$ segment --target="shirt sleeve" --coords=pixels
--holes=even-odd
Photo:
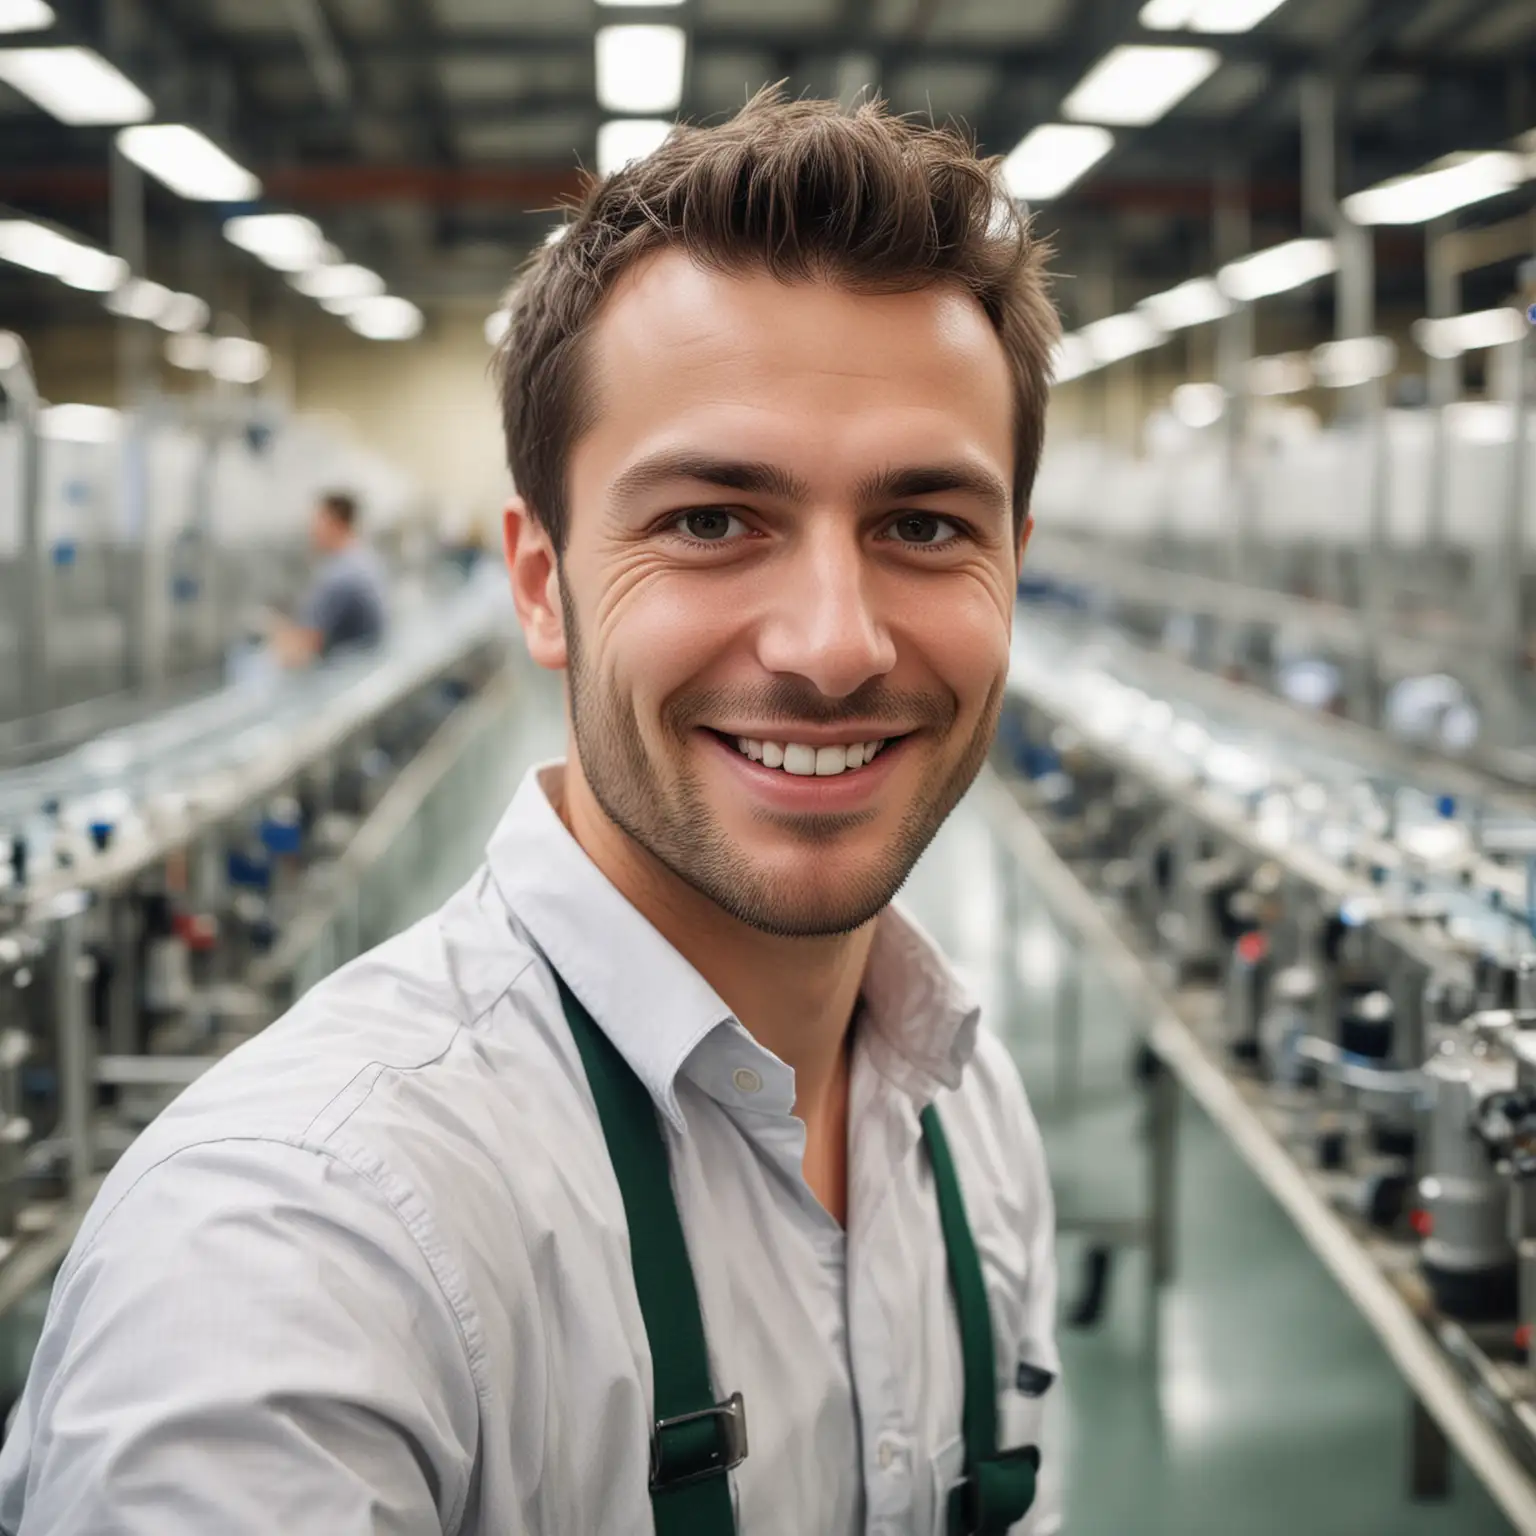
[[[328,640],[341,626],[348,606],[352,599],[349,581],[341,572],[321,572],[304,600],[299,621],[304,627],[318,631],[323,638]]]
[[[472,1484],[478,1446],[478,1397],[461,1322],[396,1205],[369,1180],[327,1152],[275,1142],[233,1139],[186,1148],[147,1171],[72,1257],[57,1285],[14,1428],[0,1453],[0,1528],[11,1536],[133,1536],[421,1536],[458,1531]]]

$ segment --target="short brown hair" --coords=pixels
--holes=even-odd
[[[509,466],[518,490],[560,551],[566,538],[566,473],[570,447],[590,424],[590,392],[583,387],[583,343],[594,317],[619,278],[650,253],[679,248],[701,266],[727,271],[761,268],[784,282],[825,278],[862,293],[906,292],[948,281],[968,290],[987,312],[1007,355],[1015,398],[1015,517],[1024,517],[1042,448],[1051,356],[1061,326],[1047,291],[1044,250],[1002,186],[998,159],[980,159],[971,143],[954,129],[891,114],[877,101],[845,114],[833,101],[787,100],[773,87],[758,94],[732,119],[715,127],[678,126],[657,151],[592,185],[558,240],[534,252],[508,297],[509,326],[493,363],[500,394]]]
[[[358,504],[355,496],[346,491],[329,491],[322,496],[320,504],[327,514],[337,522],[348,529],[355,528],[358,512]]]

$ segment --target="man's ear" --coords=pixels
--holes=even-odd
[[[1028,544],[1034,527],[1034,521],[1032,516],[1026,515],[1022,522],[1019,533],[1016,554],[1016,576],[1022,569]]]
[[[530,655],[538,665],[553,670],[564,669],[568,661],[556,552],[547,531],[533,516],[524,499],[513,494],[504,509],[504,541],[513,597]]]

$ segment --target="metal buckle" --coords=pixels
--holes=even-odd
[[[660,1440],[663,1432],[669,1429],[713,1418],[720,1420],[720,1431],[724,1444],[724,1454],[698,1471],[671,1479],[663,1486],[667,1489],[680,1487],[736,1468],[748,1455],[748,1439],[743,1396],[737,1391],[725,1402],[705,1409],[656,1422],[652,1432],[650,1458],[650,1489],[659,1492],[657,1480],[660,1468],[661,1452]]]

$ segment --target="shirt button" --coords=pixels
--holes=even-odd
[[[733,1083],[738,1090],[745,1094],[755,1094],[760,1091],[763,1085],[761,1077],[758,1072],[749,1067],[744,1066],[736,1069],[733,1074]]]

